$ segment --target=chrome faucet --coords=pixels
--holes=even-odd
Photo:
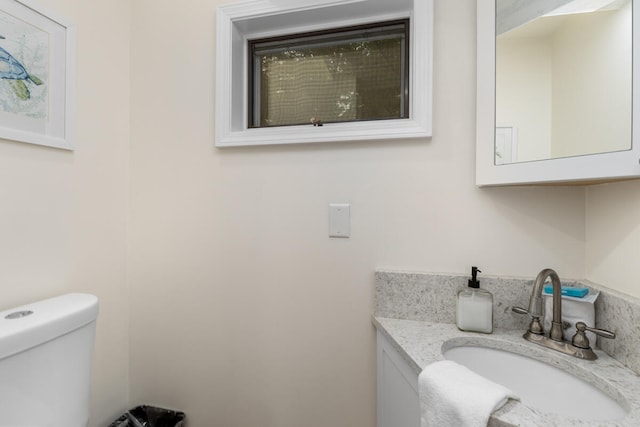
[[[547,268],[542,270],[537,276],[534,283],[528,309],[513,307],[513,311],[519,314],[529,314],[532,318],[528,331],[522,336],[527,340],[551,349],[580,358],[591,360],[596,360],[597,356],[590,347],[585,331],[589,331],[606,338],[615,338],[615,334],[610,331],[589,327],[583,322],[576,322],[577,331],[570,342],[564,340],[562,313],[562,297],[561,282],[557,273],[552,269]],[[549,277],[553,285],[552,305],[553,309],[551,329],[548,337],[544,335],[544,329],[540,319],[543,315],[542,288]]]
[[[561,301],[561,283],[558,274],[553,270],[548,268],[541,271],[536,277],[530,299],[528,311],[531,316],[535,315],[530,326],[529,331],[535,334],[543,334],[543,329],[539,320],[543,315],[542,308],[543,304],[542,299],[542,291],[547,278],[551,278],[553,289],[553,311],[550,338],[557,341],[563,341],[562,317],[561,310],[562,306]]]

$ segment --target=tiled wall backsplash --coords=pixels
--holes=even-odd
[[[375,316],[442,323],[455,323],[456,297],[458,291],[467,286],[469,276],[445,274],[403,272],[380,270],[375,274],[376,290],[376,301]],[[587,281],[579,281],[578,285],[601,291],[595,304],[596,316],[596,327],[614,331],[617,335],[616,340],[599,339],[597,346],[635,372],[640,374],[640,300]],[[501,328],[526,330],[530,320],[528,316],[515,314],[511,310],[512,306],[527,307],[534,279],[484,276],[480,277],[481,287],[491,292],[494,297],[494,327]],[[563,281],[563,285],[577,285],[575,283]]]

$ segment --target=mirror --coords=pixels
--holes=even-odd
[[[640,176],[640,151],[634,142],[633,124],[638,122],[638,89],[631,84],[638,72],[639,36],[633,31],[640,9],[637,0],[478,0],[477,185],[490,185],[600,180]]]
[[[523,4],[517,0],[497,0],[496,31],[496,132],[495,163],[499,164],[627,150],[631,149],[632,27],[631,0],[530,0]]]

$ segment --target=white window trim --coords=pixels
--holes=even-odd
[[[219,147],[371,140],[387,140],[409,138],[429,138],[432,133],[432,49],[433,27],[433,0],[317,0],[313,1],[271,0],[255,0],[217,7],[215,135],[215,145]],[[410,117],[406,119],[378,120],[356,122],[330,123],[320,127],[309,125],[263,128],[248,128],[248,58],[247,39],[262,38],[288,34],[391,20],[410,17]]]

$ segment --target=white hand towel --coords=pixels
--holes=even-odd
[[[518,399],[512,391],[477,374],[465,367],[453,361],[446,360],[433,363],[424,368],[419,377],[419,389],[422,427],[486,427],[491,413],[505,404],[509,398]]]

